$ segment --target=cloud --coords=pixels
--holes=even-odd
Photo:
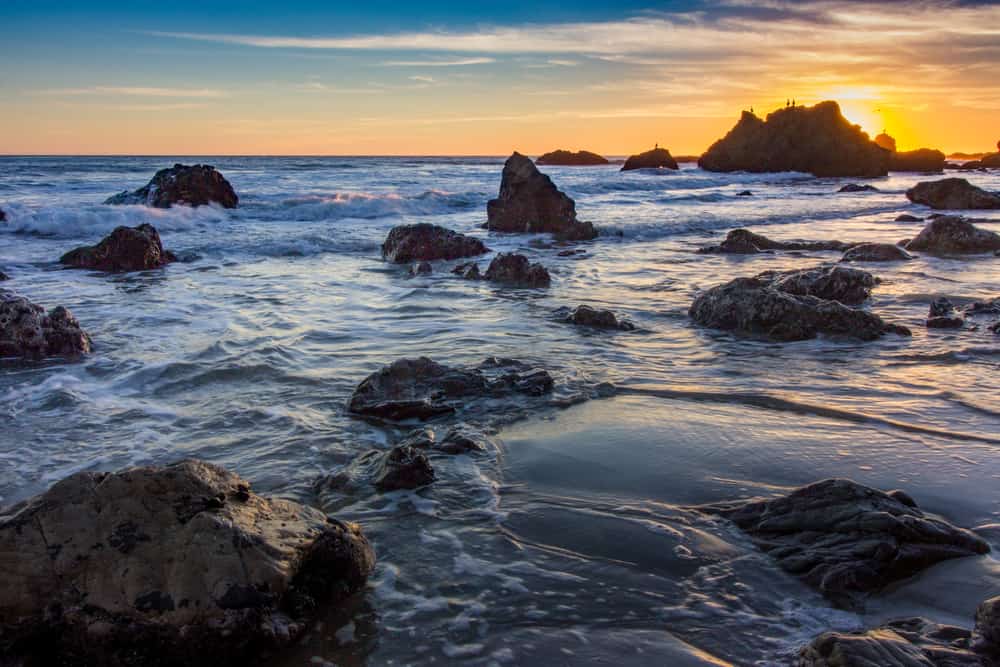
[[[415,60],[400,60],[388,61],[381,63],[382,66],[393,67],[456,67],[488,64],[496,62],[495,58],[485,57],[471,57],[469,58],[445,59]]]
[[[413,81],[425,83],[434,83],[435,81],[434,77],[423,75],[415,75],[407,78]]]
[[[66,96],[87,95],[112,95],[167,98],[221,98],[229,96],[226,92],[210,89],[192,89],[149,87],[101,86],[91,86],[89,87],[53,89],[46,89],[30,91],[31,94],[40,95]]]

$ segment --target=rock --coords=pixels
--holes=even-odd
[[[435,446],[436,442],[436,436],[433,429],[426,427],[422,427],[411,430],[396,445],[401,446],[415,447],[423,449],[428,449]]]
[[[0,357],[19,357],[32,360],[38,360],[49,357],[76,357],[91,352],[91,340],[88,334],[82,330],[77,320],[68,309],[58,305],[46,314],[42,307],[33,303],[26,298],[5,290],[0,290]]]
[[[586,305],[580,305],[564,318],[565,322],[577,325],[598,328],[630,331],[635,329],[634,325],[626,319],[619,320],[612,311],[603,309],[596,309]]]
[[[1000,152],[986,155],[980,160],[981,167],[992,169],[1000,168]]]
[[[0,281],[5,281],[10,280],[10,277],[5,273],[1,271],[0,272]]]
[[[874,142],[879,146],[893,153],[896,153],[896,143],[895,139],[886,133],[883,132],[875,137]]]
[[[942,216],[934,219],[925,226],[918,235],[907,244],[906,249],[910,251],[920,251],[941,255],[954,255],[986,253],[1000,249],[1000,234],[976,227],[970,222],[958,216]]]
[[[973,638],[979,649],[993,653],[1000,653],[1000,596],[996,596],[983,602],[979,607],[976,614]]]
[[[865,243],[853,247],[846,252],[840,261],[871,262],[879,262],[913,260],[913,256],[904,249],[897,245],[884,243]]]
[[[596,238],[597,232],[591,223],[577,221],[574,201],[555,187],[550,178],[540,172],[529,158],[515,152],[505,161],[498,198],[490,200],[487,205],[488,220],[485,227],[491,231],[517,233],[537,233],[548,232],[566,240],[586,240]]]
[[[675,170],[679,169],[678,163],[676,162],[667,149],[657,147],[651,150],[635,155],[630,156],[622,167],[621,171],[627,171],[641,169],[652,169],[665,168]]]
[[[60,258],[61,263],[72,267],[106,271],[136,271],[156,269],[178,260],[172,252],[164,250],[157,230],[151,224],[143,224],[137,227],[119,226],[108,236],[95,246],[83,246],[70,251]]]
[[[739,197],[749,197],[753,196],[753,195],[752,191],[747,190],[743,190],[736,195]]]
[[[483,451],[497,448],[493,441],[479,430],[465,423],[461,423],[454,426],[447,432],[436,449],[445,453],[455,455]]]
[[[382,246],[382,257],[390,262],[399,263],[407,263],[421,261],[450,260],[481,255],[490,250],[479,240],[439,226],[427,223],[396,226],[391,230]]]
[[[902,214],[896,217],[895,220],[897,222],[918,222],[924,219],[908,214]]]
[[[945,156],[941,151],[924,148],[916,150],[892,153],[890,158],[889,167],[890,171],[937,173],[944,171]]]
[[[723,242],[716,246],[702,247],[698,252],[705,254],[753,254],[773,250],[814,251],[844,251],[858,244],[845,243],[840,241],[814,241],[796,240],[785,242],[775,241],[745,229],[736,229],[730,231]]]
[[[995,334],[1000,334],[1000,321],[989,326],[988,329],[991,332]]]
[[[400,359],[370,375],[354,390],[348,405],[349,410],[356,414],[396,421],[411,419],[425,420],[454,412],[466,402],[480,398],[518,393],[540,395],[552,390],[553,382],[547,372],[534,369],[511,360],[504,363],[498,360],[489,360],[476,368],[453,368],[439,364],[425,357]],[[500,370],[500,377],[491,377],[484,369]]]
[[[952,177],[936,181],[920,182],[906,192],[907,198],[912,202],[929,206],[934,209],[946,210],[953,209],[1000,209],[1000,195],[988,192],[971,184],[965,179]]]
[[[291,643],[308,628],[320,605],[338,602],[361,588],[374,566],[374,553],[357,525],[333,520],[318,510],[281,499],[267,499],[253,493],[242,478],[208,463],[188,460],[168,466],[132,468],[113,473],[76,473],[0,517],[0,564],[5,576],[0,592],[0,639],[5,645],[4,655],[22,655],[41,664],[172,665],[231,665],[258,658],[263,651]]]
[[[952,303],[946,297],[940,297],[931,303],[926,324],[927,328],[961,328],[964,324],[964,318],[960,316]]]
[[[573,152],[561,149],[552,152],[546,153],[539,157],[535,162],[539,165],[566,166],[588,166],[603,165],[610,164],[608,160],[600,155],[587,151],[583,151]]]
[[[997,297],[991,300],[981,301],[976,301],[965,307],[965,315],[996,314],[1000,314],[1000,297]]]
[[[860,304],[870,296],[870,291],[879,282],[872,274],[862,270],[840,266],[829,266],[810,269],[801,269],[785,271],[771,271],[758,274],[757,279],[769,282],[771,287],[790,294],[800,296],[814,296],[824,300],[831,300],[850,305]]]
[[[379,455],[377,469],[374,480],[374,486],[382,492],[404,489],[413,489],[425,486],[433,482],[435,478],[434,470],[425,454],[416,448],[408,446],[399,446]]]
[[[428,261],[422,261],[412,265],[409,270],[410,276],[428,275],[433,273],[433,267]]]
[[[550,275],[545,267],[537,263],[532,263],[523,255],[512,253],[501,253],[492,260],[486,272],[483,276],[485,280],[523,287],[548,287],[551,282]]]
[[[186,166],[178,163],[172,167],[158,171],[147,185],[133,192],[125,191],[107,199],[104,203],[112,205],[131,204],[138,204],[160,208],[168,208],[176,204],[195,206],[218,204],[225,208],[235,208],[238,203],[238,197],[230,184],[214,167],[207,165]]]
[[[889,324],[876,315],[862,310],[853,309],[837,301],[826,300],[813,296],[800,296],[782,291],[774,286],[774,281],[757,278],[739,278],[712,288],[697,296],[688,313],[695,322],[707,327],[747,334],[762,335],[781,341],[809,340],[821,333],[856,337],[862,340],[873,340],[888,332],[906,336],[911,334],[905,327]]]
[[[6,214],[3,209],[0,209],[0,222],[4,222],[7,218]]]
[[[718,504],[708,510],[724,516],[749,535],[764,552],[776,559],[779,566],[817,589],[836,604],[848,608],[860,608],[865,595],[879,590],[890,583],[905,579],[943,560],[988,553],[990,549],[986,542],[973,533],[926,515],[917,508],[878,490],[844,479],[828,479],[808,485],[779,498]]]
[[[836,102],[826,101],[811,107],[792,107],[776,110],[763,120],[746,111],[726,136],[714,143],[697,163],[702,169],[719,172],[746,171],[755,173],[789,171],[807,172],[822,177],[877,177],[887,175],[890,153],[877,145],[859,127],[848,122],[842,115]]]
[[[878,188],[871,185],[862,185],[851,183],[841,187],[838,191],[838,193],[874,192],[879,192]]]
[[[465,263],[462,263],[453,268],[452,273],[458,275],[467,280],[479,280],[483,279],[478,266],[475,262],[469,262]]]

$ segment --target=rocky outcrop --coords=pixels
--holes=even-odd
[[[414,419],[424,420],[452,413],[469,401],[482,398],[522,394],[540,396],[552,390],[553,382],[548,373],[512,360],[488,360],[476,368],[457,368],[445,366],[425,357],[398,360],[367,377],[353,392],[347,407],[352,413],[395,421]]]
[[[489,251],[482,241],[442,227],[427,223],[396,226],[389,233],[381,248],[383,258],[393,263],[406,263],[424,261],[449,260],[480,255]]]
[[[877,177],[887,175],[890,153],[877,145],[859,127],[848,122],[843,116],[836,102],[826,101],[811,107],[791,107],[773,111],[765,121],[746,111],[726,136],[713,144],[699,160],[699,166],[705,170],[721,172],[742,171],[759,173],[764,172],[797,171],[824,177]]]
[[[877,192],[880,190],[874,186],[866,184],[864,185],[860,185],[855,183],[851,183],[841,187],[837,192],[842,193]]]
[[[177,204],[195,206],[217,204],[225,208],[235,208],[238,203],[238,197],[229,182],[212,166],[199,164],[191,166],[179,164],[158,171],[147,185],[134,191],[124,191],[107,199],[104,203],[112,205],[134,204],[150,206],[158,208],[168,208]]]
[[[895,139],[890,135],[884,132],[877,135],[874,139],[875,143],[882,148],[894,153],[897,147]]]
[[[844,479],[830,479],[811,484],[779,498],[713,505],[708,509],[727,518],[749,535],[764,552],[776,559],[779,566],[817,589],[836,604],[848,608],[860,608],[866,594],[874,592],[893,582],[909,577],[942,560],[989,553],[989,545],[973,533],[924,514],[906,493],[892,491],[887,493]]]
[[[164,250],[157,230],[151,224],[143,224],[137,227],[118,227],[108,236],[95,246],[82,246],[63,255],[60,259],[61,263],[72,267],[106,271],[139,271],[159,268],[178,259],[172,252]]]
[[[575,152],[560,149],[558,150],[546,153],[536,159],[535,163],[539,165],[564,166],[592,166],[609,164],[608,160],[602,156],[592,152],[582,150]]]
[[[853,247],[846,251],[841,260],[845,262],[880,262],[912,260],[914,256],[898,245],[883,243],[865,243]]]
[[[471,262],[460,264],[454,268],[452,272],[470,280],[486,280],[511,286],[533,288],[549,287],[551,283],[551,278],[546,268],[538,263],[531,263],[526,256],[514,253],[501,253],[494,258],[484,274],[480,272],[477,264]]]
[[[871,289],[878,284],[878,279],[866,271],[840,266],[827,266],[810,269],[800,269],[784,271],[770,271],[759,274],[756,278],[769,283],[771,287],[786,293],[801,296],[813,296],[821,299],[837,301],[851,305],[860,304],[869,298]]]
[[[736,229],[730,231],[723,242],[718,245],[700,248],[698,252],[705,254],[753,254],[775,250],[810,251],[844,251],[856,245],[839,241],[814,241],[796,240],[784,242],[773,240],[745,229]]]
[[[930,173],[938,173],[944,171],[945,155],[941,151],[932,149],[923,148],[910,151],[896,152],[891,153],[889,167],[890,171],[896,171]]]
[[[894,221],[899,222],[916,222],[923,221],[923,219],[909,214],[901,214],[896,217]]]
[[[941,297],[931,303],[926,324],[927,328],[961,328],[964,324],[964,319],[959,313],[949,299]]]
[[[540,172],[529,158],[516,152],[505,161],[498,198],[488,201],[486,228],[492,231],[515,233],[551,233],[565,240],[587,240],[597,237],[597,232],[591,223],[577,221],[574,201],[555,187],[550,178]]]
[[[934,209],[944,210],[965,209],[1000,209],[1000,195],[988,192],[971,184],[965,179],[953,177],[935,181],[922,182],[907,190],[906,195],[909,200],[915,203],[926,205]]]
[[[47,313],[42,307],[33,303],[26,298],[5,290],[0,290],[0,357],[18,357],[33,360],[38,360],[49,357],[76,357],[91,352],[91,339],[68,309],[58,305]]]
[[[631,331],[636,328],[631,322],[625,319],[619,319],[614,312],[604,309],[596,309],[586,305],[581,305],[562,317],[563,321],[576,325],[605,329],[613,329],[627,331]]]
[[[675,170],[679,169],[678,164],[667,149],[658,147],[651,150],[635,155],[630,156],[623,165],[621,171],[626,171],[642,169],[656,169],[663,168]]]
[[[7,511],[0,519],[0,564],[5,576],[0,592],[0,639],[4,655],[25,656],[38,664],[175,665],[234,665],[291,642],[306,630],[320,606],[337,602],[361,588],[374,566],[374,553],[357,525],[333,520],[318,510],[289,501],[258,496],[242,478],[208,463],[190,460],[167,466],[132,468],[113,473],[79,473],[62,480],[45,493]]]
[[[933,254],[944,255],[980,254],[1000,250],[1000,234],[977,227],[967,220],[958,216],[942,216],[935,218],[924,227],[919,234],[906,245],[906,249],[912,251],[921,251]]]

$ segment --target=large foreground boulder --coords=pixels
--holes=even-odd
[[[195,206],[217,204],[225,208],[235,208],[238,203],[238,197],[229,182],[212,166],[199,164],[191,166],[179,164],[158,171],[147,185],[134,191],[124,191],[107,199],[104,203],[113,205],[136,204],[162,208],[168,208],[176,204]]]
[[[137,227],[119,226],[108,236],[95,246],[82,246],[63,255],[60,259],[61,263],[72,267],[108,271],[139,271],[159,268],[178,259],[172,252],[164,250],[157,230],[151,224],[143,224]]]
[[[932,149],[923,148],[910,151],[896,152],[891,153],[889,167],[890,171],[897,171],[931,173],[938,173],[943,171],[946,157],[941,151]]]
[[[952,177],[936,181],[921,182],[906,191],[907,198],[914,203],[923,204],[937,210],[970,209],[1000,209],[1000,195],[989,192],[971,184],[965,179]]]
[[[560,149],[558,150],[546,153],[536,159],[535,163],[539,165],[566,166],[593,166],[610,164],[608,160],[599,154],[583,150],[575,152]]]
[[[958,216],[942,216],[931,220],[918,235],[906,244],[906,249],[910,251],[920,251],[940,255],[980,254],[1000,250],[1000,234],[977,227],[967,220]]]
[[[847,262],[875,262],[904,261],[913,259],[913,256],[900,246],[886,243],[865,243],[852,247],[846,251],[841,260]]]
[[[389,233],[381,248],[383,258],[394,263],[406,263],[422,261],[449,260],[485,254],[489,249],[478,239],[429,223],[395,226]]]
[[[667,149],[657,147],[653,149],[639,154],[630,156],[623,165],[621,171],[627,171],[641,169],[654,169],[663,168],[675,170],[679,169],[678,163],[671,155]]]
[[[549,177],[541,173],[530,159],[516,152],[505,161],[498,198],[488,201],[486,228],[492,231],[515,233],[552,233],[558,237],[569,240],[585,240],[595,238],[598,233],[591,223],[577,221],[574,201],[555,186]]]
[[[844,479],[828,479],[799,488],[788,495],[776,498],[714,505],[709,510],[730,519],[783,568],[817,589],[837,605],[847,608],[861,608],[865,595],[879,590],[890,583],[909,577],[943,560],[988,553],[989,545],[975,534],[923,513],[906,493],[896,491],[887,493]]]
[[[724,241],[718,245],[700,248],[698,252],[705,254],[754,254],[776,250],[803,251],[844,251],[858,244],[847,243],[839,241],[819,241],[797,240],[784,242],[773,240],[745,229],[736,229],[729,231]]]
[[[262,651],[288,644],[306,630],[321,604],[336,602],[360,589],[375,565],[373,551],[357,525],[333,520],[318,510],[280,499],[258,497],[240,477],[204,462],[190,460],[167,466],[132,468],[113,473],[79,473],[62,480],[45,493],[7,511],[0,519],[0,563],[5,579],[0,591],[0,639],[3,655],[28,655],[28,664],[173,665],[232,665],[259,658]]]
[[[763,172],[798,171],[825,177],[875,177],[887,175],[890,153],[870,140],[867,134],[844,118],[836,101],[824,101],[812,107],[790,107],[771,112],[765,121],[745,111],[740,120],[726,136],[713,144],[699,160],[699,166],[709,171],[726,172],[736,171]]]
[[[19,357],[32,360],[38,360],[48,357],[76,357],[91,352],[91,339],[68,309],[58,305],[47,313],[42,307],[33,303],[26,298],[5,290],[0,290],[0,357]]]

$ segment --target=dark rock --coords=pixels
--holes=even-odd
[[[580,305],[566,316],[564,321],[570,323],[580,326],[584,326],[607,329],[615,329],[627,331],[634,330],[634,325],[626,319],[619,320],[612,311],[604,309],[596,309],[586,305]]]
[[[379,454],[378,461],[373,483],[379,491],[384,492],[402,489],[413,489],[428,485],[434,481],[435,477],[434,471],[427,457],[420,449],[410,446],[397,446],[387,452]]]
[[[453,455],[484,451],[497,448],[491,439],[479,430],[465,423],[461,423],[454,426],[447,432],[437,447],[442,452]]]
[[[749,197],[753,196],[753,195],[752,191],[747,190],[743,190],[736,195],[739,197]]]
[[[0,519],[0,561],[5,581],[0,590],[0,649],[4,656],[23,656],[29,664],[96,664],[126,666],[209,665],[241,665],[274,648],[290,644],[309,627],[320,605],[335,603],[362,588],[375,563],[373,551],[357,525],[333,520],[318,510],[282,499],[268,499],[250,493],[246,481],[218,467],[195,460],[166,466],[133,468],[113,473],[79,473],[62,480],[45,493],[7,510]]]
[[[765,121],[746,111],[740,120],[726,136],[713,144],[699,160],[699,166],[709,171],[726,172],[736,171],[763,172],[800,171],[823,177],[877,177],[887,175],[890,153],[877,145],[859,127],[848,122],[842,115],[836,102],[826,101],[811,107],[790,107],[771,112]]]
[[[167,208],[176,204],[195,206],[218,204],[225,208],[235,208],[238,203],[238,197],[230,184],[214,167],[207,165],[188,166],[176,163],[173,167],[160,170],[146,186],[131,192],[125,191],[107,199],[104,203],[113,205],[130,204],[138,204],[161,208]]]
[[[91,352],[91,340],[88,334],[82,330],[77,320],[68,309],[58,305],[46,314],[43,308],[31,302],[26,298],[5,290],[0,290],[0,357],[18,357],[34,360],[38,360],[48,357],[76,357]]]
[[[976,614],[973,638],[978,648],[985,653],[1000,654],[1000,596],[996,596],[983,602],[979,607]]]
[[[474,262],[465,262],[467,263],[462,263],[453,268],[452,273],[460,276],[465,279],[472,280],[481,280],[483,277],[479,270],[478,264]]]
[[[382,258],[395,263],[406,263],[418,261],[450,260],[485,254],[489,249],[479,240],[439,226],[426,223],[396,226],[391,230],[382,246]]]
[[[918,222],[924,219],[908,214],[901,214],[894,220],[897,222]]]
[[[996,314],[1000,314],[1000,297],[997,297],[991,300],[981,301],[976,301],[966,306],[965,311],[966,315]]]
[[[524,287],[549,287],[551,279],[546,268],[540,264],[536,263],[532,264],[525,256],[513,253],[501,253],[492,260],[483,277],[489,281]]]
[[[874,138],[874,142],[879,146],[895,154],[897,148],[895,139],[891,136],[884,132],[878,135]]]
[[[515,152],[505,163],[498,198],[490,200],[487,205],[488,220],[485,227],[491,231],[517,233],[537,233],[548,232],[566,240],[585,240],[595,238],[598,233],[591,223],[577,221],[574,201],[555,187],[550,178],[540,172],[529,158]]]
[[[946,297],[940,297],[931,303],[926,324],[927,328],[961,328],[964,324],[964,318],[960,316],[952,303]]]
[[[407,433],[397,444],[397,446],[414,447],[425,449],[433,447],[436,443],[436,436],[433,429],[426,427],[414,429]]]
[[[907,336],[911,333],[904,327],[886,323],[878,316],[868,312],[848,307],[837,301],[826,300],[813,296],[801,296],[782,291],[775,286],[775,281],[761,278],[739,278],[712,288],[697,297],[689,310],[689,315],[699,324],[712,328],[766,336],[779,341],[809,340],[819,334],[844,335],[872,341],[888,332]]]
[[[607,159],[595,153],[584,151],[573,152],[565,150],[557,150],[542,155],[535,161],[537,165],[568,166],[593,166],[610,164]]]
[[[799,577],[840,606],[859,608],[866,594],[874,592],[893,582],[912,576],[936,563],[949,559],[987,553],[990,549],[987,543],[973,533],[926,515],[917,508],[883,492],[845,479],[830,479],[811,484],[779,498],[713,505],[708,510],[728,518],[749,535],[763,551],[773,557],[784,570]]]
[[[785,271],[771,271],[758,274],[757,279],[768,281],[772,287],[786,293],[801,296],[814,296],[824,300],[831,300],[850,305],[860,304],[870,296],[870,291],[879,282],[873,275],[863,270],[839,266],[829,266],[810,269],[800,269]]]
[[[1000,234],[976,227],[970,222],[958,216],[944,216],[936,218],[927,224],[916,237],[907,244],[906,249],[912,251],[921,251],[933,254],[946,255],[953,255],[985,253],[1000,249]]]
[[[428,261],[422,261],[412,265],[409,270],[410,276],[427,275],[433,273],[433,267]]]
[[[10,277],[5,273],[1,271],[0,272],[0,281],[5,281],[10,280]]]
[[[6,221],[7,217],[5,212],[1,208],[0,211],[0,222],[2,222]]]
[[[72,267],[106,271],[136,271],[156,269],[178,259],[172,252],[164,250],[157,230],[151,224],[143,224],[135,228],[122,226],[118,227],[108,236],[95,246],[83,246],[67,252],[60,259],[61,263]]]
[[[989,326],[988,329],[991,332],[996,334],[1000,334],[1000,321]]]
[[[881,262],[910,260],[914,257],[904,249],[897,245],[882,243],[865,243],[853,247],[844,254],[841,261],[870,262]]]
[[[621,171],[627,171],[641,169],[652,169],[665,168],[675,170],[679,169],[678,164],[667,149],[658,147],[651,150],[635,155],[630,156],[622,167]]]
[[[856,245],[839,241],[816,241],[796,240],[784,242],[773,240],[745,229],[736,229],[730,231],[723,242],[716,246],[710,246],[699,249],[700,254],[753,254],[773,250],[810,251],[844,251]]]
[[[945,156],[942,152],[934,149],[921,148],[916,150],[900,152],[893,152],[890,158],[889,171],[932,173],[938,173],[944,171]]]
[[[879,192],[878,188],[871,185],[862,185],[851,183],[841,187],[838,191],[838,193],[874,192]]]
[[[953,209],[1000,209],[1000,195],[988,192],[971,184],[965,179],[952,177],[936,181],[922,182],[907,190],[906,195],[909,200],[915,203],[926,205],[934,209],[946,210]]]

